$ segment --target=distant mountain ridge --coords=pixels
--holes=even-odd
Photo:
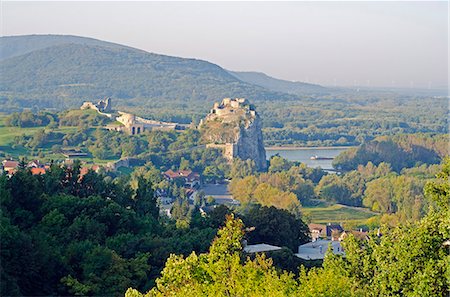
[[[228,72],[237,78],[242,81],[263,87],[270,90],[275,91],[298,95],[313,94],[328,94],[330,90],[320,85],[301,82],[293,82],[279,79],[271,77],[264,73],[258,72],[244,72],[230,71]]]
[[[84,37],[60,35],[29,35],[0,37],[0,66],[2,73],[0,80],[0,104],[38,105],[40,107],[73,107],[85,100],[108,96],[122,100],[137,99],[141,98],[143,103],[150,101],[177,100],[202,100],[210,102],[226,97],[245,97],[252,100],[267,99],[273,100],[294,99],[301,94],[300,89],[303,87],[305,95],[311,94],[311,90],[321,90],[326,88],[314,85],[295,83],[296,89],[287,82],[268,77],[264,80],[255,79],[254,75],[230,72],[215,64],[202,60],[174,57],[151,53],[122,45]],[[286,88],[290,94],[282,89],[283,84],[292,88]]]
[[[8,36],[0,37],[0,60],[2,60],[32,52],[33,51],[43,49],[48,47],[71,43],[78,44],[93,45],[114,47],[121,48],[131,48],[126,46],[114,43],[99,40],[92,38],[69,35],[32,35]]]

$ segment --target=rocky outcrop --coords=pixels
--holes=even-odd
[[[249,159],[254,160],[258,169],[262,170],[266,168],[266,154],[263,142],[261,121],[254,107],[245,99],[236,99],[224,98],[221,103],[215,103],[213,108],[204,120],[200,123],[200,128],[204,142],[206,142],[208,147],[213,147],[222,148],[227,159],[231,160],[237,157],[243,160]]]

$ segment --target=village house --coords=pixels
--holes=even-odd
[[[326,240],[318,238],[318,240],[304,244],[299,246],[297,254],[294,255],[298,257],[305,260],[323,260],[329,247],[331,247],[334,255],[340,255],[345,257],[345,253],[341,245],[341,241]]]
[[[45,165],[39,162],[41,161],[37,160],[34,160],[30,161],[27,165],[27,167],[32,168],[43,168],[44,166]]]
[[[178,179],[183,179],[184,181],[184,187],[191,188],[197,188],[201,185],[200,178],[200,174],[191,170],[184,170],[174,171],[170,169],[163,174],[166,179],[170,181],[174,181]]]
[[[327,225],[319,224],[310,224],[308,225],[310,232],[312,240],[313,241],[315,241],[321,238],[324,239],[330,239],[334,241],[337,241],[344,230],[341,225],[328,223]]]
[[[3,171],[8,172],[10,174],[11,174],[16,171],[17,167],[19,166],[19,162],[18,161],[10,160],[3,160],[2,163]]]

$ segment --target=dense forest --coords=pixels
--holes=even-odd
[[[224,206],[215,208],[205,217],[201,215],[198,208],[173,209],[174,216],[170,219],[160,216],[150,177],[137,173],[128,177],[113,178],[91,171],[81,177],[79,163],[71,167],[52,166],[47,174],[36,176],[24,167],[10,177],[3,174],[0,178],[0,194],[2,209],[1,289],[3,295],[104,295],[115,296],[123,294],[128,287],[135,287],[145,291],[151,288],[171,253],[189,255],[192,251],[205,252],[230,210]],[[253,207],[245,214],[240,215],[243,220],[256,227],[257,231],[248,238],[251,243],[262,239],[294,249],[300,244],[308,240],[307,227],[297,216],[275,208]],[[275,218],[279,222],[275,225],[271,224]],[[291,230],[284,226],[298,226]],[[271,232],[265,231],[270,224]]]
[[[359,147],[347,150],[340,154],[333,162],[333,167],[343,170],[350,170],[355,169],[360,165],[366,165],[369,161],[378,166],[381,162],[389,163],[393,170],[397,172],[406,167],[412,167],[418,164],[438,164],[442,158],[448,154],[448,135],[442,134],[398,134],[394,136],[387,136],[379,137],[371,141],[364,143]]]
[[[151,294],[164,295],[169,291],[178,296],[195,293],[206,294],[210,292],[251,296],[261,294],[312,296],[327,292],[328,296],[358,296],[400,294],[410,296],[442,296],[447,289],[445,271],[449,256],[443,243],[449,235],[449,179],[450,161],[447,157],[435,179],[431,177],[425,186],[424,202],[427,206],[422,216],[393,225],[382,224],[382,238],[371,233],[368,241],[359,241],[350,235],[343,244],[348,257],[342,258],[328,254],[322,268],[305,269],[285,268],[297,245],[308,241],[307,227],[298,214],[271,207],[258,206],[258,202],[240,210],[235,210],[237,218],[229,217],[224,228],[217,234],[217,239],[212,242],[217,230],[232,211],[224,206],[215,208],[206,217],[201,215],[198,208],[172,211],[181,214],[170,219],[160,216],[153,191],[152,176],[147,168],[128,177],[113,178],[91,171],[81,177],[78,163],[71,167],[52,166],[50,171],[43,175],[33,175],[25,166],[10,177],[3,174],[0,178],[0,195],[2,208],[1,295],[120,295],[131,286],[145,292],[153,287]],[[243,235],[250,243],[263,241],[268,243],[286,246],[281,255],[275,255],[270,259],[259,256],[246,260],[241,252]],[[379,172],[383,171],[373,165],[360,170]],[[242,222],[256,228],[251,232],[245,231]],[[413,169],[411,175],[424,174],[419,170]],[[415,271],[415,273],[396,273],[401,271]],[[128,294],[139,294],[129,289]],[[300,279],[293,277],[298,272]]]

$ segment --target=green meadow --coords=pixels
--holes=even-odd
[[[37,132],[38,130],[49,129],[45,127],[28,127],[24,128],[18,127],[9,127],[4,124],[6,116],[5,114],[0,114],[0,157],[11,157],[14,159],[25,157],[29,159],[33,158],[33,153],[31,149],[21,146],[14,146],[14,138],[23,135],[30,136]],[[40,150],[44,155],[44,158],[38,158],[44,160],[63,160],[66,158],[61,154],[52,152],[51,148],[56,142],[61,143],[58,141],[50,141],[43,146]],[[52,132],[65,134],[74,132],[79,128],[70,126],[62,126],[64,127],[53,128]],[[104,164],[114,160],[103,160],[94,158],[90,156],[79,158],[82,161],[90,163]]]
[[[324,224],[329,223],[341,223],[362,224],[368,219],[378,215],[377,213],[373,212],[366,208],[358,207],[353,207],[337,204],[332,205],[315,207],[303,207],[302,212],[309,220],[312,223]]]

